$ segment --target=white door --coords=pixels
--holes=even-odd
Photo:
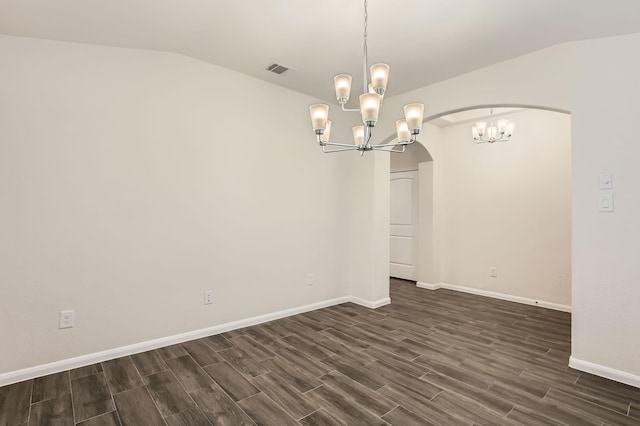
[[[390,276],[415,281],[417,281],[417,242],[418,232],[417,228],[418,218],[418,171],[413,171],[391,173],[390,193]]]

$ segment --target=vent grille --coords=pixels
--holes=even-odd
[[[276,74],[282,74],[288,70],[289,70],[289,68],[279,64],[275,63],[273,63],[266,68],[266,70]]]

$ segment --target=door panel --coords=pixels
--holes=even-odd
[[[407,266],[412,266],[413,262],[413,243],[412,238],[406,237],[391,236],[391,260],[390,258],[391,263],[404,265]]]
[[[401,173],[395,173],[391,175],[391,225],[398,225],[413,226],[413,188],[415,183],[413,178],[406,173],[414,173],[412,172],[403,172]],[[402,174],[402,176],[397,176],[395,175]]]

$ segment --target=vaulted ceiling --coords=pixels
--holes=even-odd
[[[225,67],[304,93],[334,102],[333,76],[341,72],[354,75],[354,88],[361,88],[362,58],[363,2],[351,0],[107,0],[0,0],[0,33],[4,34],[74,42],[175,52]],[[640,32],[640,0],[369,0],[369,63],[388,62],[391,66],[388,96],[401,93],[562,42]],[[270,73],[264,69],[273,62],[292,68],[281,75]]]

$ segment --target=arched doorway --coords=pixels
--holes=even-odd
[[[475,293],[567,311],[571,309],[571,134],[570,115],[543,108],[534,109],[512,106],[500,110],[496,109],[496,114],[516,122],[516,134],[511,142],[477,145],[472,139],[470,130],[475,120],[487,118],[490,105],[430,117],[421,141],[438,161],[430,163],[432,178],[430,190],[420,197],[430,198],[433,213],[430,219],[431,229],[419,231],[423,242],[419,255],[418,286],[431,289],[446,288]],[[390,265],[390,275],[394,276],[393,269]]]

